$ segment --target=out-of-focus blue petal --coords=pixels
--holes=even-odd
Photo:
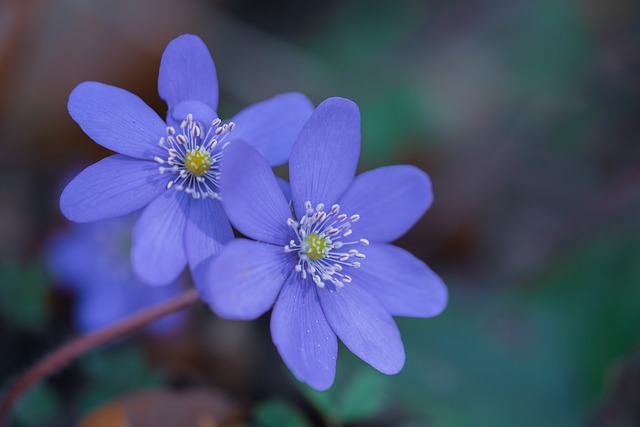
[[[296,377],[317,390],[326,390],[332,385],[335,375],[337,352],[338,348],[336,336],[327,322],[319,302],[315,285],[301,282],[298,275],[291,275],[283,287],[273,309],[271,320],[271,331],[273,340],[282,358]]]
[[[363,173],[355,178],[352,184],[339,201],[341,212],[348,215],[359,214],[361,218],[352,227],[353,233],[351,237],[356,240],[362,237],[374,242],[389,242],[398,238],[408,231],[426,211],[431,204],[433,199],[431,188],[431,183],[426,173],[413,166],[407,165],[399,165],[379,168]]]
[[[392,315],[397,316],[420,317],[431,317],[440,314],[446,306],[448,297],[447,289],[442,280],[424,263],[405,250],[389,244],[373,243],[361,251],[366,254],[366,259],[362,261],[361,269],[349,269],[348,273],[354,281],[346,286],[365,288],[369,293],[373,294]]]
[[[296,215],[299,220],[304,213],[304,205],[307,200],[314,205],[322,203],[329,207],[336,202],[353,180],[357,166],[360,148],[360,116],[358,108],[352,101],[340,98],[330,98],[320,104],[302,129],[292,148],[289,166],[291,187]]]
[[[161,137],[165,136],[166,124],[158,115],[137,96],[123,89],[97,82],[84,82],[77,86],[70,95],[68,103],[68,111],[73,118],[87,135],[99,144],[118,153],[140,159],[152,160],[156,156],[166,157],[166,151],[159,146],[159,141]]]
[[[87,227],[85,224],[74,227],[64,233],[59,233],[52,237],[48,243],[46,251],[46,260],[48,268],[56,279],[60,281],[64,288],[75,291],[77,287],[82,287],[84,282],[91,281],[92,276],[95,272],[94,266],[87,259],[90,261],[94,255],[95,244],[88,239],[83,239],[81,230],[77,230],[77,227]]]
[[[245,235],[254,239],[283,246],[291,238],[293,231],[287,224],[287,220],[292,216],[288,204],[268,163],[256,150],[241,141],[235,141],[227,148],[222,166],[221,179],[222,204],[232,224]]]
[[[68,184],[61,195],[60,206],[62,213],[69,219],[76,222],[88,222],[111,218],[127,214],[137,210],[145,206],[151,201],[166,191],[166,185],[170,178],[168,174],[163,175],[159,173],[157,164],[153,162],[140,160],[121,155],[114,155],[104,159],[85,169]]]
[[[313,105],[307,97],[299,93],[284,93],[252,105],[239,112],[232,120],[236,124],[236,128],[232,134],[233,139],[244,140],[266,158],[270,165],[275,166],[282,165],[288,161],[292,146],[301,129],[314,110]]]
[[[161,61],[158,80],[158,90],[161,98],[166,101],[169,107],[169,116],[176,105],[184,101],[199,101],[210,107],[213,111],[217,110],[218,98],[218,86],[215,66],[207,47],[201,39],[194,35],[187,34],[179,37],[170,42],[164,51]],[[181,116],[180,120],[185,119]]]
[[[196,280],[205,280],[197,285],[199,289],[203,289],[203,297],[213,310],[222,317],[229,319],[239,319],[248,320],[257,318],[268,310],[273,304],[286,278],[292,270],[293,261],[290,254],[285,254],[282,247],[243,239],[235,239],[226,245],[224,250],[210,260],[205,260],[202,265],[205,270],[196,276]]]
[[[115,289],[109,289],[111,283],[103,282],[100,284],[105,286],[97,286],[90,292],[78,294],[78,298],[74,310],[74,320],[80,330],[85,333],[106,327],[134,313],[130,304],[131,294],[127,293],[123,293],[118,283]]]
[[[152,287],[137,281],[135,288],[136,293],[133,293],[133,288],[131,295],[135,297],[136,310],[132,310],[132,314],[138,311],[146,308],[166,301],[180,294],[186,287],[183,280],[178,280],[166,286]],[[164,334],[173,332],[182,325],[187,313],[186,309],[167,316],[165,316],[149,325],[148,329],[152,332],[158,334]]]
[[[329,324],[335,333],[354,354],[381,372],[387,374],[395,374],[402,369],[405,359],[405,354],[399,331],[393,319],[380,302],[362,287],[348,285],[338,290],[332,290],[328,287],[318,291],[322,308]]]
[[[184,236],[188,213],[190,196],[181,191],[170,189],[147,206],[138,220],[134,228],[131,256],[133,268],[138,277],[144,282],[155,286],[168,284],[176,280],[186,265],[187,260],[184,242]]]
[[[233,231],[221,204],[218,200],[208,199],[190,200],[189,214],[185,231],[185,247],[190,265],[192,269],[199,265],[204,259],[218,253],[222,248],[224,244],[233,239]]]

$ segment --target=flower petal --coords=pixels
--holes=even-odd
[[[286,200],[290,202],[292,198],[291,192],[291,188],[289,182],[284,179],[280,177],[276,176],[276,179],[281,190]]]
[[[337,352],[337,337],[327,322],[319,302],[315,285],[300,282],[297,275],[292,275],[284,285],[276,302],[271,317],[271,331],[273,340],[281,356],[289,368],[299,380],[318,390],[326,390],[332,385],[335,375]]]
[[[347,285],[365,288],[369,293],[373,294],[392,315],[397,316],[422,317],[431,317],[440,314],[446,306],[448,297],[447,289],[442,280],[423,262],[408,252],[398,247],[387,244],[372,244],[361,251],[367,256],[362,262],[362,267],[357,269],[350,269],[348,274],[352,276],[353,282]]]
[[[157,164],[149,161],[144,161],[121,155],[112,155],[86,168],[68,184],[61,195],[60,206],[62,213],[69,219],[76,222],[88,222],[120,216],[138,210],[166,191],[166,185],[170,177],[159,173]]]
[[[341,212],[348,215],[359,214],[360,218],[352,228],[352,238],[357,239],[363,237],[370,241],[383,242],[393,241],[408,231],[426,211],[431,204],[433,199],[429,177],[422,170],[410,165],[398,165],[379,168],[363,173],[355,178],[352,184],[339,201]]]
[[[114,291],[110,287],[113,283],[99,283],[100,286],[95,286],[91,291],[79,295],[74,308],[74,320],[79,329],[84,333],[91,332],[108,326],[122,319],[131,314],[135,311],[129,299],[130,295],[122,292],[119,285],[118,290]],[[126,283],[123,285],[135,285],[135,283]]]
[[[113,151],[136,158],[151,160],[156,156],[166,157],[166,153],[158,144],[161,137],[165,136],[166,124],[158,115],[137,96],[120,88],[96,82],[84,82],[77,86],[70,95],[68,103],[68,110],[73,119],[77,122],[85,133],[97,143]]]
[[[227,149],[222,163],[221,182],[222,203],[231,222],[240,232],[253,239],[284,246],[294,231],[287,225],[287,220],[292,216],[289,206],[267,161],[253,148],[241,141],[234,141]]]
[[[136,274],[142,281],[151,285],[166,285],[176,280],[186,265],[187,261],[184,243],[184,235],[188,212],[188,196],[184,193],[172,189],[166,191],[146,208],[142,213],[135,226],[133,231],[132,250],[131,254],[133,267]]]
[[[336,334],[353,353],[381,372],[387,374],[395,374],[402,369],[405,359],[405,354],[399,331],[393,319],[378,300],[361,287],[348,284],[343,288],[333,291],[327,288],[318,291],[322,307],[328,322]]]
[[[319,105],[302,129],[292,149],[289,166],[291,187],[296,215],[300,218],[304,213],[304,202],[311,201],[314,206],[320,203],[330,206],[335,203],[352,181],[355,175],[360,149],[360,116],[358,108],[352,101],[340,98],[330,98]]]
[[[190,267],[194,268],[206,258],[219,252],[222,248],[224,244],[233,239],[233,231],[221,204],[218,200],[208,199],[203,199],[193,200],[190,200],[189,216],[186,225],[185,234],[185,247]]]
[[[267,159],[270,165],[275,166],[282,165],[288,161],[292,146],[301,129],[314,110],[313,104],[307,97],[299,93],[285,93],[255,104],[239,112],[232,120],[237,125],[232,137],[243,140],[252,146]]]
[[[215,66],[208,49],[202,40],[194,35],[186,34],[175,39],[169,43],[164,52],[161,61],[158,80],[158,90],[161,98],[167,102],[170,113],[179,103],[190,100],[201,101],[215,111],[218,103],[218,86]]]
[[[282,247],[243,239],[235,239],[227,244],[222,252],[211,259],[205,260],[201,265],[203,270],[195,277],[203,282],[197,284],[198,288],[203,290],[201,296],[219,316],[229,319],[239,319],[248,320],[257,318],[268,310],[273,304],[286,278],[290,274],[295,261],[291,258],[291,254],[285,254]]]

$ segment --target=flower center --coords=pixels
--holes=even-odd
[[[199,147],[199,148],[188,151],[185,156],[185,166],[191,174],[199,176],[203,176],[210,168],[213,162],[210,153],[203,147]]]
[[[294,270],[302,275],[303,280],[310,276],[318,287],[323,288],[328,282],[339,288],[352,281],[352,277],[344,272],[345,268],[357,268],[361,266],[360,261],[367,257],[356,249],[344,251],[343,247],[357,244],[368,246],[369,240],[362,238],[352,241],[345,239],[352,234],[351,225],[359,220],[360,216],[356,214],[349,216],[345,214],[339,214],[340,208],[339,204],[334,204],[328,212],[324,212],[324,204],[320,204],[314,209],[308,200],[305,204],[306,211],[299,222],[291,218],[286,223],[295,230],[296,240],[292,240],[283,248],[286,253],[296,252],[299,257]]]
[[[160,138],[159,145],[167,151],[167,158],[155,157],[154,160],[161,165],[158,169],[160,173],[170,172],[177,176],[167,184],[167,189],[172,187],[179,191],[183,190],[195,199],[220,198],[219,184],[220,174],[220,166],[224,151],[230,142],[223,142],[235,127],[235,123],[222,124],[219,118],[215,119],[205,134],[201,125],[194,120],[192,114],[188,114],[186,119],[181,123],[179,134],[172,126],[167,127],[167,137]]]
[[[327,256],[331,248],[332,240],[328,237],[320,237],[318,234],[314,233],[307,236],[304,240],[301,246],[302,252],[308,256],[312,260],[318,260]]]

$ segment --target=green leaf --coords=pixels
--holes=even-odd
[[[261,403],[253,410],[253,417],[256,427],[311,427],[312,425],[305,416],[299,409],[288,402],[283,400],[277,400],[273,399]]]
[[[49,288],[46,276],[41,266],[34,264],[21,264],[15,261],[1,261],[0,266],[0,317],[14,329],[31,332],[37,332],[44,329],[50,316],[50,309],[48,304]]]
[[[132,390],[140,388],[151,388],[160,387],[165,384],[164,378],[160,373],[152,371],[147,365],[143,351],[134,345],[120,346],[116,345],[89,354],[81,360],[82,369],[88,379],[87,385],[78,402],[78,412],[85,413],[94,409],[100,405]]]
[[[59,412],[59,402],[57,396],[51,388],[44,384],[40,384],[32,388],[24,394],[15,407],[14,412],[14,416],[17,424],[26,427],[34,427],[46,424],[51,420],[56,418]]]
[[[305,385],[300,385],[303,392],[314,406],[328,419],[343,422],[352,422],[372,417],[386,407],[391,399],[387,389],[389,377],[380,373],[363,362],[352,354],[346,348],[342,347],[337,367],[336,379],[333,386],[329,390],[322,392],[317,391]]]

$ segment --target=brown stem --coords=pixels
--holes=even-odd
[[[106,344],[131,333],[167,315],[185,308],[199,301],[199,295],[194,288],[179,295],[172,299],[146,309],[110,326],[77,338],[54,351],[46,356],[28,370],[10,386],[0,401],[0,427],[8,422],[10,411],[15,401],[32,385],[62,367],[76,358],[93,349]]]

